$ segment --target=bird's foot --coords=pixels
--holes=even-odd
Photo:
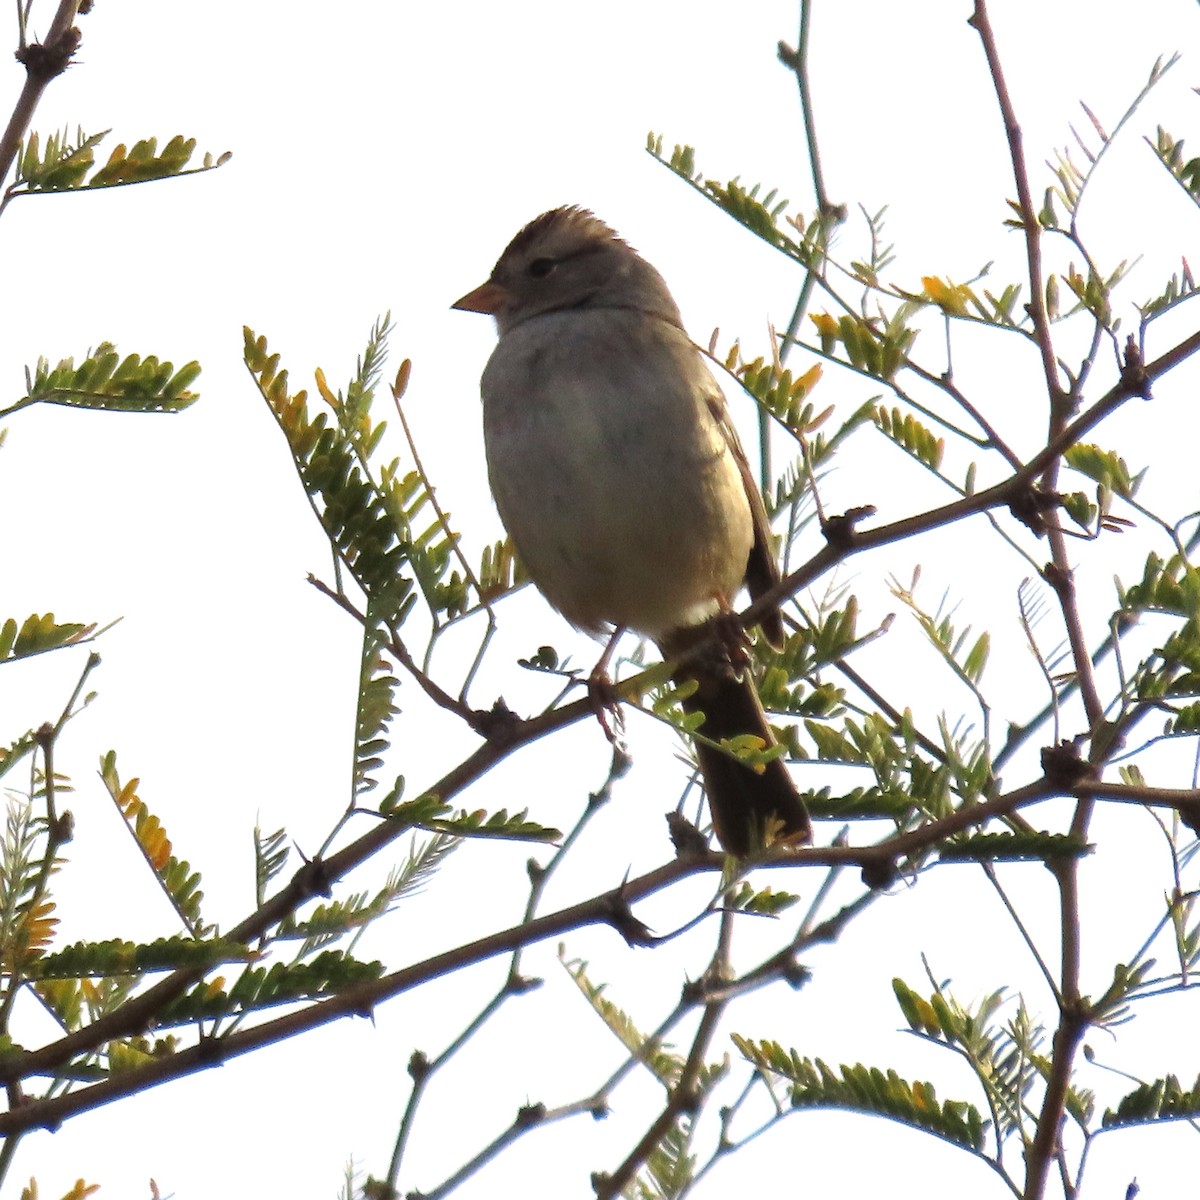
[[[590,705],[608,741],[615,746],[623,744],[624,719],[620,704],[620,698],[615,685],[607,671],[605,663],[602,659],[587,677],[587,692]]]
[[[735,673],[739,675],[749,665],[750,659],[749,651],[750,639],[744,626],[735,613],[723,610],[711,618],[711,629],[725,657]]]

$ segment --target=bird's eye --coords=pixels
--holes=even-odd
[[[545,277],[552,272],[557,264],[554,259],[544,257],[535,259],[529,264],[528,271],[529,275],[537,280]]]

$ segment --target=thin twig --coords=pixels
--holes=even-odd
[[[418,1060],[415,1055],[410,1064],[413,1086],[399,1126],[387,1177],[388,1185],[395,1191],[404,1155],[420,1104],[432,1078],[458,1054],[468,1042],[500,1008],[506,999],[529,990],[528,983],[520,974],[520,963],[523,945],[518,945],[513,951],[505,979],[500,988],[454,1039],[431,1061]],[[530,890],[522,917],[523,924],[533,919],[548,882],[569,851],[577,842],[584,829],[606,798],[613,777],[611,773],[599,792],[590,796],[584,811],[544,868],[530,869]],[[533,1125],[527,1121],[516,1123],[504,1137],[511,1141]],[[479,1167],[489,1160],[498,1149],[490,1153],[486,1149],[478,1162]],[[456,1172],[453,1178],[458,1179],[462,1172]],[[543,1114],[542,1123],[549,1118]],[[448,1187],[449,1179],[441,1188]]]
[[[847,530],[835,546],[831,541],[802,566],[787,576],[738,615],[748,627],[758,624],[765,613],[777,607],[839,563],[854,554],[904,539],[954,522],[967,516],[1008,505],[1044,471],[1046,466],[1128,400],[1143,393],[1124,377],[1007,480],[948,504],[870,530]],[[1200,331],[1195,332],[1145,367],[1141,375],[1147,386],[1200,350]]]
[[[1023,134],[1008,91],[985,0],[976,0],[975,9],[968,21],[976,30],[981,40],[1004,124],[1021,213],[1031,293],[1028,307],[1041,357],[1048,392],[1053,397],[1062,397],[1063,391],[1058,375],[1046,307],[1041,262],[1040,235],[1041,231],[1033,201],[1023,149]]]
[[[721,995],[708,995],[708,987],[715,981],[722,979],[728,970],[733,914],[727,911],[722,914],[717,948],[702,985],[706,994],[702,1014],[685,1063],[664,1107],[636,1145],[612,1173],[593,1179],[597,1200],[609,1200],[622,1194],[671,1129],[681,1118],[695,1116],[703,1098],[698,1089],[698,1083],[708,1049],[728,1002]]]

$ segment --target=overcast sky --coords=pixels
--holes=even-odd
[[[172,931],[164,902],[142,876],[92,770],[110,746],[205,880],[210,916],[228,927],[251,907],[250,831],[257,819],[312,851],[345,805],[358,647],[353,627],[303,580],[328,562],[280,437],[240,362],[243,323],[264,334],[302,387],[318,366],[343,387],[375,318],[391,310],[393,360],[415,360],[407,411],[439,494],[475,553],[500,531],[486,488],[478,418],[478,377],[495,338],[490,322],[448,308],[482,279],[517,227],[547,208],[574,202],[593,208],[663,271],[698,341],[715,328],[765,353],[767,322],[787,323],[798,275],[644,153],[647,131],[696,146],[705,173],[767,183],[811,213],[795,81],[774,59],[777,40],[796,41],[796,1],[614,0],[601,6],[547,3],[345,4],[102,2],[83,20],[80,61],[45,93],[35,128],[113,130],[108,143],[182,133],[233,159],[218,172],[164,184],[15,202],[0,223],[5,299],[0,404],[19,396],[25,365],[114,341],[120,350],[203,364],[200,403],[181,417],[150,418],[35,409],[10,420],[0,483],[6,550],[0,617],[53,610],[61,620],[123,621],[101,641],[100,699],[72,731],[62,753],[76,782],[77,839],[57,884],[64,938],[153,937]],[[47,1197],[84,1175],[111,1197],[145,1196],[152,1175],[165,1194],[334,1196],[347,1158],[384,1171],[414,1046],[435,1051],[497,978],[445,982],[379,1013],[86,1116],[24,1144],[8,1188],[36,1173]],[[1012,189],[1002,131],[966,0],[816,0],[813,85],[829,193],[855,213],[888,205],[901,280],[1020,270],[1019,244],[1002,226]],[[1138,140],[1159,122],[1200,145],[1196,4],[1181,0],[1142,3],[996,0],[997,33],[1040,191],[1050,181],[1041,164],[1079,123],[1081,98],[1111,127],[1162,53],[1185,57],[1147,105],[1092,201],[1097,238],[1116,258],[1144,253],[1143,296],[1182,249],[1196,263],[1200,220]],[[488,1054],[449,1081],[464,1113],[458,1136],[431,1119],[405,1187],[430,1187],[529,1099],[562,1102],[601,1076],[605,1035],[569,993],[549,947],[535,964],[555,985],[506,1021]],[[713,1180],[716,1196],[744,1169],[762,1196],[823,1195],[1005,1194],[981,1166],[901,1129],[816,1114],[789,1122]],[[747,1006],[740,1030],[774,1019],[781,1039],[832,1061],[893,1062],[917,1078],[934,1072],[928,1051],[895,1034],[887,979],[923,980],[913,929],[936,926],[957,901],[950,888],[875,906],[881,915],[838,949],[863,961],[875,1015],[869,1028],[845,1021],[846,997],[773,994]],[[632,1098],[633,1123],[565,1126],[535,1137],[459,1194],[504,1196],[537,1171],[552,1195],[586,1195],[586,1171],[619,1162],[657,1099],[649,1090]],[[545,779],[516,766],[489,777],[472,801],[563,825],[604,775],[605,745],[593,726],[565,735],[568,769]],[[1169,1197],[1195,1151],[1184,1127],[1100,1142],[1084,1196],[1117,1198],[1135,1174],[1146,1197]],[[629,950],[604,931],[570,941],[651,1025],[701,958]],[[613,856],[581,864],[558,900],[578,899],[664,859],[660,803],[640,805],[632,786],[597,844]],[[401,915],[371,951],[399,965],[432,946],[517,919],[511,895],[501,917],[462,889],[470,871],[411,918]],[[82,663],[78,653],[7,668],[0,693],[1,743],[60,709]],[[473,739],[443,727],[404,746],[404,769],[419,788]],[[910,484],[837,475],[833,509],[872,502],[892,516],[911,510]],[[1158,1073],[1179,1065],[1179,1044],[1154,1045],[1144,1022],[1131,1028],[1125,1062]],[[967,999],[1013,979],[998,963],[945,957],[934,971],[959,971]],[[508,664],[537,643],[519,632],[482,687],[516,702],[529,685]],[[478,880],[518,871],[528,849],[468,848]],[[555,1042],[550,1058],[581,1062],[565,1083],[546,1065],[523,1075],[529,1039]],[[528,596],[519,603],[581,661],[593,650]],[[637,770],[675,786],[669,744],[648,737]],[[987,359],[978,387],[1002,406],[1012,380]],[[1159,1030],[1197,1017],[1192,1000],[1155,1009]],[[832,377],[828,401],[849,407],[869,395]],[[55,5],[36,0],[32,25],[44,31]],[[23,75],[10,62],[0,83],[15,98]],[[1155,447],[1159,408],[1138,417]],[[842,236],[861,254],[857,217]],[[951,579],[935,570],[931,604]]]

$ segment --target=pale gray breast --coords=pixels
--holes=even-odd
[[[574,311],[546,314],[516,326],[502,337],[483,374],[484,430],[492,489],[502,518],[537,586],[570,621],[589,629],[617,623],[653,636],[680,625],[696,623],[733,598],[742,582],[753,537],[751,514],[741,475],[711,406],[719,391],[700,355],[681,331],[669,323],[625,310]]]

